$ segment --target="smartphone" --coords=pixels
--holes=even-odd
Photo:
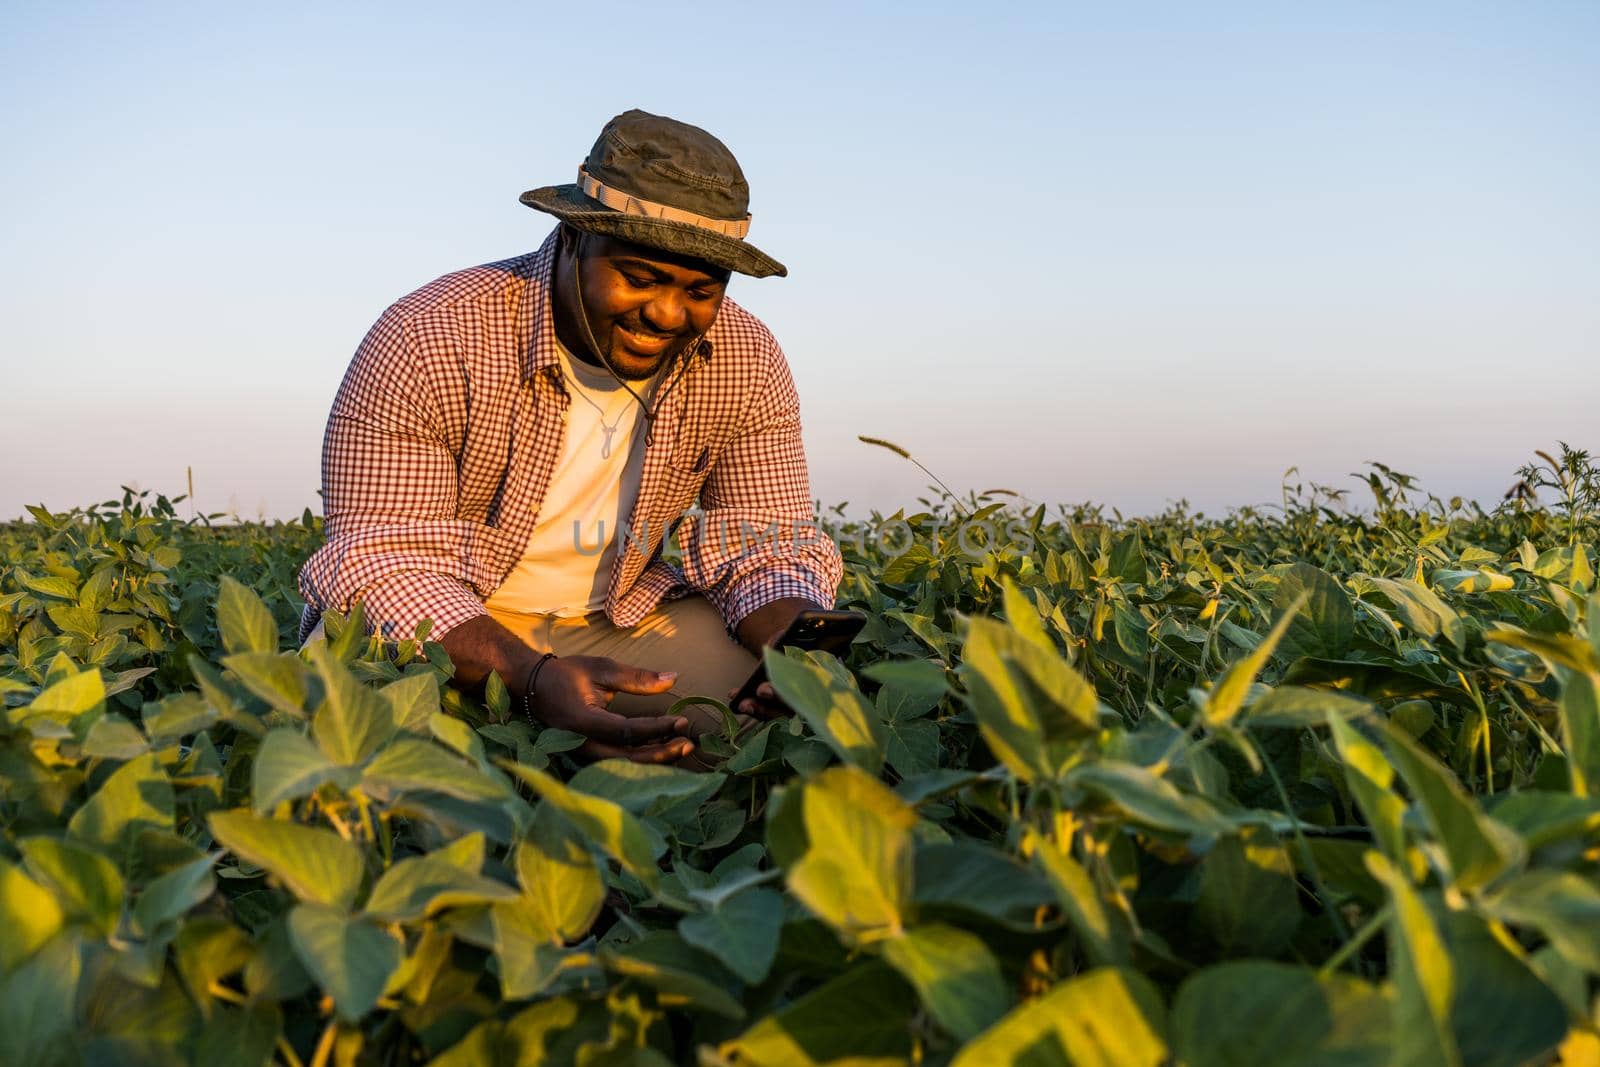
[[[778,648],[792,647],[808,650],[819,650],[841,655],[866,624],[867,616],[857,612],[832,610],[808,609],[799,613],[775,643]],[[756,669],[734,697],[731,706],[736,710],[745,698],[754,698],[758,687],[766,680],[765,662],[758,662]]]

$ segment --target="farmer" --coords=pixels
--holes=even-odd
[[[699,762],[694,739],[721,722],[710,707],[665,714],[682,695],[729,697],[799,610],[832,606],[843,568],[837,548],[814,524],[797,396],[784,355],[765,324],[725,296],[731,273],[784,276],[786,268],[747,242],[749,189],[735,158],[719,140],[697,127],[633,109],[606,124],[573,183],[526,191],[520,201],[561,221],[536,252],[440,277],[389,307],[362,340],[334,400],[322,448],[327,540],[300,571],[306,640],[323,610],[347,611],[360,600],[370,624],[393,641],[409,637],[424,618],[455,664],[457,684],[476,685],[496,671],[530,720],[586,735],[580,756]],[[738,711],[762,718],[783,711],[769,685]],[[677,528],[682,568],[661,559],[662,544]]]

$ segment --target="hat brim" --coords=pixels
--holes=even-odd
[[[688,224],[645,216],[625,214],[608,207],[584,194],[575,183],[525,191],[519,198],[523,204],[555,216],[581,230],[679,254],[691,256],[738,273],[754,277],[787,276],[786,266],[746,242]]]

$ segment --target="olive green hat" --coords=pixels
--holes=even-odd
[[[548,213],[581,230],[700,259],[735,272],[756,277],[788,274],[784,266],[744,240],[750,223],[748,185],[734,156],[720,140],[698,127],[635,109],[616,117],[606,124],[578,173],[577,183],[533,189],[520,195],[522,204]]]

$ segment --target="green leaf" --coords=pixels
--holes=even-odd
[[[1188,1067],[1237,1067],[1244,1064],[1271,1064],[1281,1067],[1385,1067],[1389,1064],[1391,1013],[1385,992],[1353,977],[1337,974],[1322,976],[1307,968],[1263,961],[1243,961],[1218,964],[1198,971],[1184,982],[1174,1002],[1171,1020],[1172,1038],[1178,1060]]]
[[[571,789],[611,801],[638,815],[655,815],[681,804],[697,806],[699,802],[710,797],[724,782],[726,776],[715,772],[693,772],[673,767],[639,763],[625,759],[607,759],[582,767],[567,783]]]
[[[1456,987],[1450,1013],[1452,1032],[1463,1063],[1477,1067],[1522,1067],[1527,1064],[1548,1063],[1570,1027],[1565,1006],[1557,993],[1532,969],[1520,947],[1514,955],[1483,917],[1471,911],[1454,911],[1435,896],[1429,902],[1455,965]]]
[[[1572,871],[1538,870],[1522,874],[1484,904],[1487,913],[1511,925],[1532,928],[1542,934],[1566,959],[1593,974],[1600,974],[1600,890],[1588,879]]]
[[[83,744],[83,756],[93,759],[128,760],[148,750],[149,746],[144,734],[127,719],[113,712],[96,720],[90,727]]]
[[[1330,716],[1328,721],[1339,755],[1345,766],[1345,780],[1384,854],[1394,861],[1404,856],[1406,847],[1403,826],[1405,804],[1392,788],[1394,769],[1382,751],[1340,716]]]
[[[313,733],[320,748],[335,763],[346,766],[360,764],[380,749],[397,732],[389,703],[375,691],[360,682],[346,667],[333,657],[326,644],[313,644],[309,651],[313,664],[323,685],[324,699],[313,720]]]
[[[1291,615],[1292,620],[1282,638],[1281,647],[1285,654],[1294,657],[1342,658],[1348,651],[1355,634],[1355,618],[1352,604],[1344,588],[1326,571],[1306,563],[1296,563],[1285,571],[1274,593],[1273,602],[1279,613]],[[1304,597],[1302,610],[1290,612],[1289,607]]]
[[[566,942],[576,941],[587,933],[599,914],[605,898],[605,887],[601,873],[588,849],[564,819],[536,816],[528,836],[517,848],[515,862],[519,882],[539,925],[555,939]]]
[[[895,772],[905,778],[937,769],[940,756],[940,731],[937,723],[923,719],[891,720],[884,723],[886,739],[886,761]]]
[[[106,696],[104,682],[98,670],[91,668],[67,676],[48,685],[28,705],[12,712],[13,721],[20,724],[39,717],[65,721],[101,706]]]
[[[347,910],[353,905],[363,881],[365,866],[360,848],[330,831],[273,819],[259,818],[245,810],[211,812],[208,822],[216,839],[238,856],[274,874],[298,899]]]
[[[1131,935],[1125,915],[1112,904],[1095,884],[1093,876],[1070,855],[1050,840],[1030,829],[1027,835],[1025,849],[1045,872],[1068,921],[1077,935],[1086,957],[1095,965],[1113,965],[1127,962]]]
[[[1034,869],[1001,850],[966,838],[944,843],[923,844],[916,848],[914,859],[914,901],[918,915],[924,919],[937,918],[967,926],[994,924],[1019,933],[1033,933],[1040,927],[1037,917],[1041,908],[1057,900],[1049,882]]]
[[[1207,836],[1227,832],[1232,826],[1213,807],[1199,796],[1184,793],[1146,768],[1122,761],[1107,759],[1075,766],[1067,775],[1066,782],[1070,789],[1081,791],[1114,807],[1130,820],[1147,828],[1181,834]]]
[[[951,1067],[989,1067],[993,1065],[1085,1067],[1156,1067],[1168,1059],[1165,1013],[1160,996],[1146,978],[1129,969],[1102,967],[1061,982],[1043,996],[1023,1004],[963,1048],[951,1062]]]
[[[550,929],[544,925],[528,898],[520,896],[517,900],[498,902],[489,909],[489,943],[496,959],[502,999],[509,1002],[539,995],[559,976],[565,953]]]
[[[912,888],[912,829],[916,821],[915,812],[880,782],[853,767],[829,767],[800,788],[801,816],[808,844],[805,853],[786,871],[789,891],[848,942],[867,941],[900,933]]]
[[[1390,600],[1407,626],[1420,636],[1431,639],[1443,636],[1459,651],[1465,648],[1466,629],[1460,615],[1428,588],[1412,581],[1362,576]]]
[[[276,624],[270,611],[255,592],[228,575],[220,577],[216,613],[217,624],[224,648],[230,653],[274,653],[278,651],[278,633]]]
[[[206,856],[162,874],[152,881],[139,896],[134,909],[135,925],[147,937],[153,937],[164,924],[175,921],[210,897],[216,887],[212,872],[215,856]]]
[[[737,1020],[745,1018],[744,1008],[726,987],[726,981],[714,959],[689,945],[673,931],[651,931],[635,942],[602,948],[599,954],[601,961],[609,971],[638,980],[654,989],[666,1004],[675,1004]]]
[[[1355,719],[1372,713],[1372,705],[1366,700],[1333,690],[1288,685],[1275,687],[1253,702],[1241,712],[1241,721],[1250,726],[1321,727],[1332,717]]]
[[[174,826],[175,799],[170,781],[154,754],[147,753],[129,761],[110,776],[68,822],[68,833],[75,839],[98,846],[121,861],[126,859],[139,833],[148,830],[171,830]]]
[[[679,923],[678,933],[690,944],[714,956],[745,982],[754,985],[765,980],[776,957],[784,914],[783,899],[776,891],[758,887],[735,894],[707,912],[685,916]]]
[[[1310,594],[1302,592],[1284,606],[1284,612],[1271,630],[1251,652],[1230,667],[1218,681],[1207,698],[1204,710],[1205,719],[1212,727],[1229,724],[1242,707],[1253,680],[1267,664],[1273,651],[1285,634]]]
[[[659,875],[651,839],[637,819],[619,804],[575,791],[541,771],[507,761],[500,761],[501,766],[527,783],[548,803],[559,811],[575,829],[603,850],[646,887],[654,887]]]
[[[402,946],[378,926],[317,904],[299,904],[289,915],[288,924],[292,943],[299,959],[317,982],[333,999],[339,1016],[348,1023],[355,1023],[375,1005],[402,960]]]
[[[1217,842],[1200,865],[1200,884],[1195,913],[1220,948],[1230,955],[1276,956],[1286,949],[1299,924],[1301,912],[1293,864],[1287,852],[1273,835],[1256,827],[1242,835],[1225,837]]]
[[[737,1037],[719,1046],[721,1056],[743,1063],[789,1067],[820,1067],[827,1064],[887,1065],[906,1062],[912,1049],[908,1022],[917,1002],[912,992],[886,965],[875,962],[857,966],[764,1018]]]
[[[941,924],[918,926],[902,936],[883,943],[884,957],[918,992],[934,1021],[959,1040],[968,1041],[991,1025],[1008,1011],[1009,997],[997,962],[983,940],[968,932]]]
[[[1438,926],[1404,873],[1379,852],[1367,853],[1367,867],[1389,893],[1392,916],[1388,928],[1390,976],[1396,990],[1391,1063],[1398,1067],[1460,1067],[1462,1061],[1450,1023],[1451,1004],[1456,992],[1455,967]]]
[[[383,748],[366,766],[362,780],[363,789],[386,791],[395,795],[418,791],[436,792],[470,801],[503,801],[510,795],[504,786],[438,744],[413,737],[397,737]]]
[[[27,871],[36,880],[53,888],[69,914],[86,920],[107,937],[115,933],[120,921],[124,892],[123,878],[111,861],[93,849],[65,840],[34,836],[18,843]]]
[[[1099,702],[1093,687],[1062,658],[994,620],[979,617],[970,620],[961,670],[982,736],[993,752],[1013,773],[1026,780],[1053,780],[1084,740],[1099,730]]]
[[[0,982],[0,1063],[60,1067],[83,1062],[83,1054],[76,1041],[77,1014],[71,1007],[77,1000],[82,969],[82,952],[76,938],[56,938]]]
[[[274,1049],[283,1028],[282,1014],[277,1004],[267,1001],[253,1001],[240,1009],[229,1005],[216,1005],[199,1036],[194,1051],[194,1063],[199,1064],[228,1064],[243,1067],[266,1067],[272,1060]]]
[[[434,915],[447,908],[513,899],[518,895],[514,888],[462,868],[447,855],[433,854],[399,860],[379,878],[366,903],[362,914],[382,922],[412,922]]]
[[[297,719],[304,718],[309,694],[308,683],[310,673],[298,656],[291,653],[247,652],[225,656],[221,663],[236,675],[245,688],[277,710]]]
[[[1484,814],[1447,769],[1403,732],[1385,723],[1382,728],[1390,758],[1417,800],[1428,825],[1441,843],[1453,883],[1460,890],[1470,890],[1483,886],[1524,858],[1525,848],[1515,835]]]
[[[440,710],[440,693],[436,677],[431,672],[407,675],[381,688],[378,694],[389,703],[390,717],[397,730],[415,733],[428,733],[428,719]]]
[[[883,765],[886,740],[882,726],[855,685],[842,683],[821,660],[828,653],[792,651],[787,652],[769,648],[764,651],[764,660],[769,678],[778,694],[842,760],[876,775]]]
[[[310,795],[325,782],[341,780],[342,769],[329,760],[300,730],[292,727],[281,727],[268,732],[255,756],[252,771],[252,805],[257,814],[265,815],[281,803]]]
[[[875,701],[878,709],[888,721],[899,721],[916,718],[934,709],[949,690],[944,665],[928,660],[885,660],[867,666],[862,670],[863,674],[881,685]]]
[[[61,930],[65,920],[63,910],[52,891],[30,877],[20,868],[0,857],[0,974],[10,972],[30,957]]]
[[[1600,796],[1600,674],[1560,668],[1562,688],[1558,705],[1563,740],[1565,744],[1573,792],[1581,796]]]

